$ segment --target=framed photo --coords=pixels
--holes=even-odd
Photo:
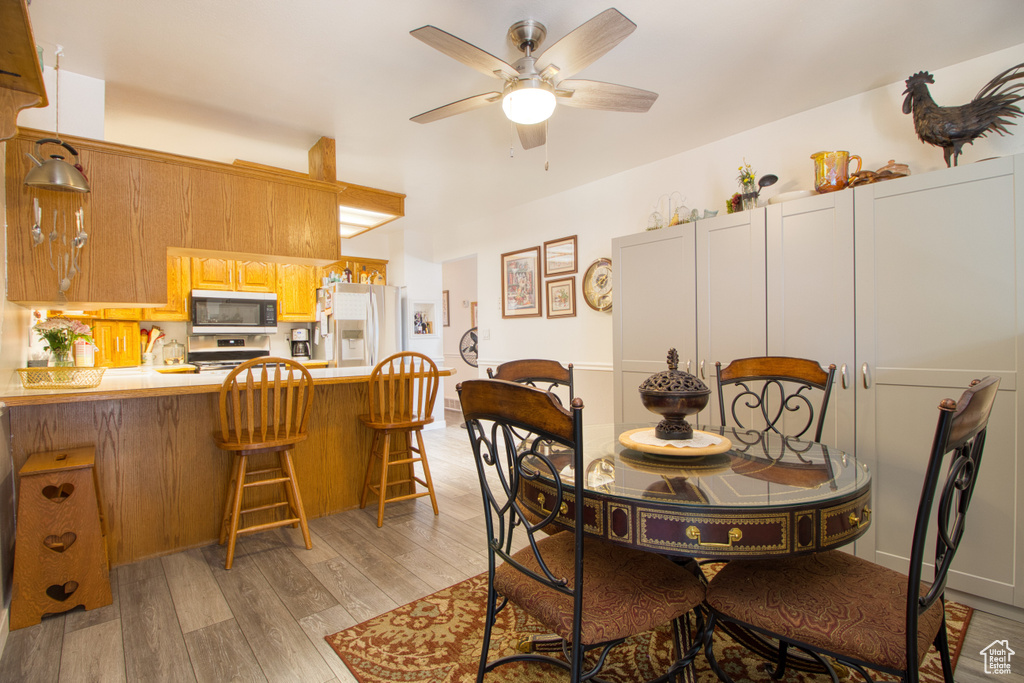
[[[550,241],[544,243],[544,272],[546,278],[554,275],[571,274],[577,272],[577,237],[573,236]]]
[[[501,274],[502,318],[527,317],[538,317],[542,315],[542,293],[540,287],[540,247],[535,247],[501,255]]]
[[[471,323],[471,327],[477,327],[477,301],[470,302]]]
[[[446,327],[450,326],[449,301],[449,290],[443,290],[442,309],[442,314],[443,326]]]
[[[437,336],[435,313],[435,304],[432,302],[413,302],[412,307],[412,312],[411,329],[413,337],[433,337]]]
[[[547,295],[547,318],[574,317],[576,313],[575,282],[575,277],[566,278],[546,281]]]

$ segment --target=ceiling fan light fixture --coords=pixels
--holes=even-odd
[[[529,125],[540,123],[548,119],[552,115],[556,105],[556,99],[551,85],[537,78],[518,80],[508,86],[502,100],[502,108],[507,118],[516,124]]]

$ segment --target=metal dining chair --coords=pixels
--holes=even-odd
[[[488,560],[487,612],[477,678],[481,682],[487,672],[514,661],[543,662],[569,670],[572,682],[590,679],[601,667],[609,650],[630,637],[671,621],[674,625],[677,660],[656,682],[675,677],[699,654],[702,642],[696,642],[684,652],[680,637],[680,619],[700,606],[705,588],[697,574],[660,555],[617,545],[584,535],[583,525],[567,522],[577,511],[576,501],[583,501],[582,401],[577,397],[567,410],[550,393],[509,381],[482,379],[466,381],[457,385],[484,501]],[[510,601],[561,639],[566,659],[559,659],[537,652],[522,652],[488,661],[490,642],[496,616]],[[537,469],[553,477],[546,516],[531,522],[517,498],[523,478],[534,478]],[[535,435],[525,454],[520,454],[514,428]],[[544,443],[556,442],[567,450],[552,455]],[[574,529],[545,534],[547,528],[563,528],[568,524]],[[596,650],[598,654],[584,665],[585,653]]]
[[[827,671],[835,682],[839,680],[829,657],[856,671],[871,682],[868,668],[899,676],[902,681],[917,683],[919,669],[931,643],[939,651],[946,683],[954,682],[945,622],[944,593],[949,569],[965,532],[965,519],[978,476],[990,412],[999,386],[1000,378],[990,377],[972,383],[957,402],[947,398],[939,404],[939,418],[925,471],[910,554],[909,576],[839,550],[767,560],[732,560],[710,580],[705,604],[710,611],[710,627],[705,633],[706,654],[714,671],[723,682],[732,680],[715,660],[712,645],[713,630],[721,623],[738,625],[761,637],[778,640],[774,680],[782,677],[789,662],[789,648],[799,649]],[[760,647],[775,649],[767,640]],[[853,525],[863,520],[851,519]]]

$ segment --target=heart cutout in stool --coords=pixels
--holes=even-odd
[[[74,492],[74,485],[70,483],[64,483],[59,486],[60,487],[49,485],[43,488],[42,493],[44,496],[54,502],[62,502],[68,498]]]
[[[74,581],[68,581],[62,585],[58,584],[52,585],[45,590],[46,594],[51,598],[62,602],[67,600],[73,594],[77,591],[79,584]]]
[[[73,532],[66,532],[60,536],[52,535],[46,537],[43,542],[46,547],[53,551],[62,553],[73,545],[77,539],[77,535]]]

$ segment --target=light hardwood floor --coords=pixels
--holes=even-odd
[[[487,570],[482,546],[482,515],[478,484],[465,431],[450,419],[448,428],[423,433],[442,513],[435,517],[426,498],[388,505],[383,529],[375,527],[375,509],[353,510],[310,522],[315,548],[305,551],[298,530],[281,529],[241,538],[232,571],[223,570],[224,549],[217,545],[119,567],[111,572],[114,604],[88,612],[80,611],[45,618],[40,625],[11,632],[0,661],[0,681],[104,681],[211,681],[351,682],[355,680],[322,637]],[[958,683],[991,682],[994,677],[984,674],[980,650],[995,639],[1007,639],[1018,654],[1013,675],[997,677],[1001,683],[1024,682],[1024,625],[976,611],[956,673]]]

